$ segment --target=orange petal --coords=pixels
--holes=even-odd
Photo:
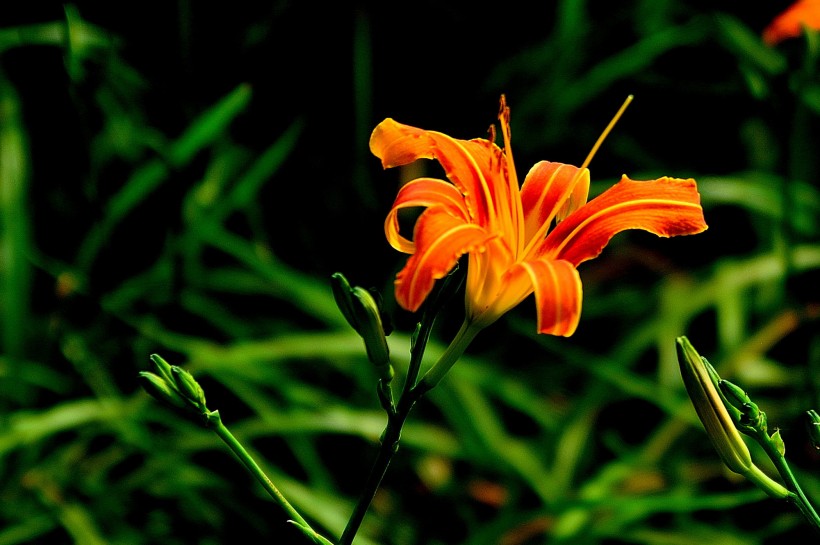
[[[500,169],[493,165],[491,160],[500,150],[491,142],[479,139],[468,141],[454,139],[442,133],[424,130],[402,124],[388,118],[381,122],[373,131],[370,141],[370,149],[382,162],[384,168],[404,165],[421,158],[438,160],[444,169],[447,176],[461,191],[472,215],[480,225],[486,225],[492,213],[492,181],[488,178]]]
[[[776,17],[772,21],[764,30],[762,35],[764,42],[770,45],[774,45],[786,39],[801,36],[803,26],[816,30],[820,29],[820,0],[799,0]]]
[[[558,212],[572,197],[585,202],[589,184],[589,170],[580,171],[578,167],[555,162],[541,161],[532,167],[526,177],[521,190],[521,197],[525,222],[525,240],[529,241],[535,235],[541,233],[545,234],[550,224]],[[576,186],[585,187],[584,194],[576,196],[573,190]]]
[[[695,180],[689,179],[676,179],[666,177],[651,181],[633,181],[624,176],[621,181],[575,212],[553,230],[536,251],[535,255],[567,260],[575,266],[598,255],[615,234],[628,229],[642,229],[663,237],[701,233],[706,227]]]
[[[464,197],[457,188],[450,183],[443,180],[428,178],[419,178],[409,182],[402,186],[385,221],[385,231],[388,242],[397,250],[406,253],[414,253],[416,244],[399,233],[398,211],[402,209],[413,207],[425,207],[440,206],[450,214],[460,218],[466,222],[470,221],[469,212],[464,201]]]
[[[408,260],[405,266],[396,276],[396,300],[404,308],[411,311],[417,310],[429,294],[436,280],[444,277],[455,265],[460,256],[468,252],[480,250],[492,236],[480,226],[472,224],[450,214],[442,207],[433,207],[426,210],[416,222],[414,237],[416,251]]]
[[[577,270],[570,262],[562,260],[539,259],[518,263],[529,275],[534,288],[538,317],[538,333],[569,337],[574,333],[580,320],[582,297],[582,284]]]

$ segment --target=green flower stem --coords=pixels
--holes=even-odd
[[[293,521],[304,528],[312,528],[305,520],[287,500],[275,486],[242,445],[224,425],[218,411],[212,411],[207,414],[208,427],[214,431],[237,456],[250,472],[261,484],[268,493],[286,512]]]
[[[396,412],[390,415],[383,436],[378,454],[364,487],[362,493],[340,538],[339,545],[350,545],[359,529],[366,513],[385,475],[393,456],[398,450],[402,427],[414,403],[401,403],[408,397],[403,397]]]
[[[435,387],[464,352],[481,327],[465,321],[456,336],[439,359],[418,383],[414,384],[428,340],[433,320],[425,317],[422,321],[411,355],[411,361],[406,381],[402,393],[395,411],[388,412],[388,421],[382,437],[381,446],[359,499],[339,541],[339,545],[351,545],[369,507],[385,475],[393,456],[398,450],[402,428],[410,412],[415,404],[426,392]]]
[[[460,329],[451,343],[439,359],[427,372],[422,378],[414,389],[419,397],[436,386],[461,356],[478,333],[483,327],[466,319]]]
[[[819,534],[820,532],[820,518],[800,486],[787,461],[777,448],[766,432],[760,429],[755,429],[752,435],[757,442],[761,445],[767,455],[772,461],[774,465],[784,482],[786,487],[791,493],[787,500],[794,504]]]

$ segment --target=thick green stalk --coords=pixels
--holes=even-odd
[[[395,411],[388,413],[388,420],[377,457],[359,499],[340,539],[339,545],[351,545],[355,536],[391,462],[393,456],[398,450],[403,425],[416,402],[427,392],[438,384],[443,377],[456,362],[481,328],[465,321],[458,333],[439,359],[418,383],[414,385],[433,322],[431,318],[422,320],[411,355],[411,363],[405,385]]]
[[[419,397],[436,386],[462,355],[471,342],[482,328],[482,327],[472,322],[465,320],[460,329],[451,343],[439,359],[427,372],[419,382],[415,389]]]
[[[388,417],[388,423],[384,432],[380,448],[362,492],[339,541],[339,545],[350,545],[359,529],[369,507],[385,475],[393,456],[398,450],[402,427],[413,405],[400,402],[398,410]]]
[[[787,461],[764,430],[759,429],[755,429],[754,437],[758,443],[762,446],[767,455],[771,460],[783,480],[786,487],[791,493],[787,500],[794,504],[818,533],[820,533],[820,518],[800,486]]]

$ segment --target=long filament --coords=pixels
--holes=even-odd
[[[626,98],[622,105],[602,132],[576,173],[573,179],[569,185],[572,189],[585,168],[587,168],[592,159],[606,138],[632,101],[634,96],[630,94]],[[544,223],[529,241],[526,245],[522,255],[528,255],[533,248],[542,240],[550,226],[550,221],[545,221]]]
[[[633,100],[634,96],[629,94],[619,109],[601,134],[585,159],[579,170],[579,172],[587,167],[605,139],[623,114],[626,109]]]

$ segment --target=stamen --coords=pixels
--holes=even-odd
[[[595,154],[633,99],[634,97],[630,93],[612,119],[603,131],[579,168],[568,187],[574,188],[578,180],[591,161]],[[526,244],[523,250],[519,255],[528,255],[545,236],[550,226],[551,221],[545,221],[544,223]],[[561,213],[566,211],[568,204],[566,201],[557,211],[558,221],[564,218]],[[571,188],[568,196],[566,198],[571,200],[573,192]]]
[[[607,126],[601,134],[585,159],[579,170],[579,172],[587,167],[607,136],[611,131],[635,96],[629,94],[621,106]]]

